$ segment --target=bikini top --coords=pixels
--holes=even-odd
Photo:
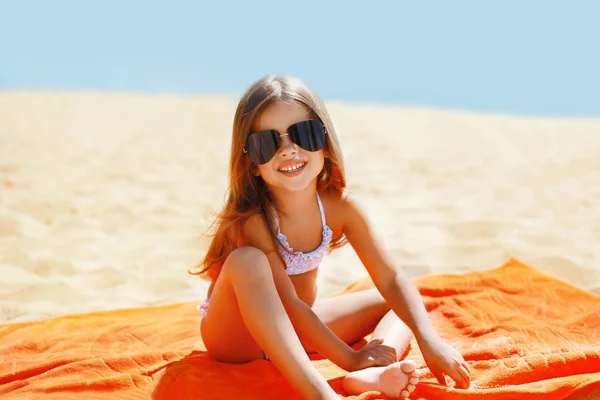
[[[312,270],[318,267],[323,259],[327,251],[332,238],[332,232],[330,228],[326,223],[323,205],[317,191],[317,197],[322,223],[322,240],[320,245],[313,251],[306,253],[299,251],[294,251],[288,243],[285,235],[281,233],[278,220],[276,214],[274,220],[277,227],[280,251],[286,263],[287,267],[286,271],[288,275],[298,275]],[[286,249],[292,252],[290,254]]]

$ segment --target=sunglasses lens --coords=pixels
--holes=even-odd
[[[251,134],[248,139],[248,153],[250,158],[253,163],[259,165],[267,163],[277,152],[280,142],[278,131],[270,130]]]
[[[294,124],[288,128],[288,133],[291,140],[302,149],[313,152],[322,149],[325,143],[326,137],[325,129],[322,123],[317,120],[308,120]],[[247,146],[248,148],[248,154],[252,162],[257,165],[261,165],[270,161],[277,152],[281,143],[280,134],[275,130],[268,130],[251,134],[248,138]]]
[[[297,123],[291,126],[288,130],[291,140],[304,150],[311,151],[317,151],[323,148],[325,141],[325,130],[323,124],[317,120],[310,120]]]

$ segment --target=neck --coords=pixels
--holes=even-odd
[[[305,188],[299,191],[289,191],[278,188],[271,188],[270,190],[273,195],[276,206],[284,215],[289,216],[293,214],[301,214],[314,208],[316,201],[316,196],[317,186],[316,181],[312,183]]]

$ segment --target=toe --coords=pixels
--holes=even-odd
[[[413,392],[415,390],[416,386],[412,384],[409,384],[406,389],[407,390],[410,392]]]
[[[408,374],[416,370],[416,364],[414,361],[410,360],[406,360],[401,363],[401,367],[402,371]]]
[[[421,370],[414,370],[411,374],[411,376],[417,378],[419,377],[421,372],[419,371]]]
[[[410,394],[407,390],[403,390],[401,394],[401,397],[404,398],[408,398]]]
[[[416,385],[419,381],[418,377],[412,377],[409,379],[409,383],[413,385]]]

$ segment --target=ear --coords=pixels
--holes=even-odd
[[[261,175],[260,174],[258,167],[254,165],[252,165],[250,169],[252,174],[257,177]]]

